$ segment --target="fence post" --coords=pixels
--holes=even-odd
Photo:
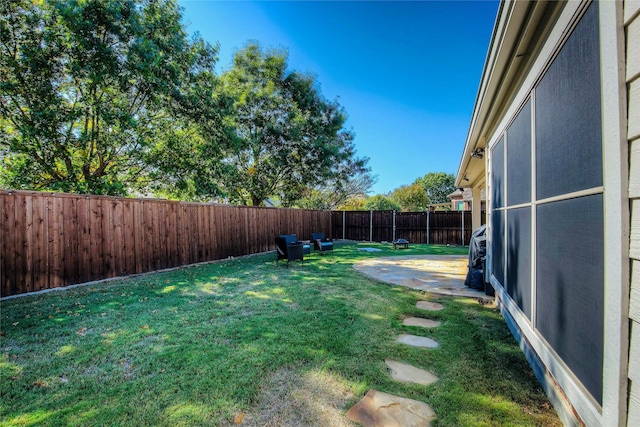
[[[373,226],[373,210],[370,210],[370,240],[368,241],[372,242]]]
[[[393,210],[393,228],[392,237],[392,241],[395,241],[396,239],[396,212],[397,211]]]
[[[344,241],[346,239],[345,235],[346,219],[346,211],[343,210],[343,218],[342,223],[343,221],[343,227],[342,225],[343,230],[342,237]]]
[[[426,229],[426,243],[428,246],[430,240],[429,237],[430,237],[430,233],[429,220],[430,212],[431,211],[427,210],[426,215],[427,220]]]
[[[464,246],[465,238],[464,240],[465,230],[465,223],[464,218],[465,220],[464,212],[466,211],[462,210],[461,213],[462,219],[461,224],[462,229],[461,238],[462,242],[462,246]]]

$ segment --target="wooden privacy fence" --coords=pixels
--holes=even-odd
[[[468,245],[473,230],[472,227],[471,212],[467,211],[439,212],[406,212],[384,211],[333,211],[332,216],[332,233],[334,237],[360,241],[392,241],[396,239],[406,239],[413,243]],[[482,215],[484,224],[484,215]]]
[[[2,296],[6,296],[76,284],[113,277],[141,273],[184,265],[274,250],[274,236],[281,233],[296,233],[300,239],[309,239],[312,232],[321,232],[331,237],[331,212],[294,209],[283,209],[180,202],[151,199],[133,199],[83,195],[0,190],[0,288]]]

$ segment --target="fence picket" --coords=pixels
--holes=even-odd
[[[23,224],[23,242],[25,256],[23,261],[26,266],[24,278],[24,285],[28,292],[34,291],[33,280],[34,276],[33,271],[33,251],[34,247],[33,242],[33,199],[31,195],[26,195],[23,202],[25,213],[25,221]]]
[[[0,267],[2,270],[2,281],[1,296],[13,295],[17,291],[16,272],[18,267],[16,258],[18,247],[16,238],[15,197],[11,194],[7,193],[3,193],[2,214],[2,220],[1,231],[3,236],[1,248],[3,248],[1,259],[2,263]]]
[[[166,217],[167,237],[165,242],[167,253],[167,258],[166,267],[172,268],[178,266],[177,230],[177,214],[178,206],[174,203],[170,203],[165,206],[167,210],[166,213]]]
[[[133,203],[128,200],[122,200],[123,210],[123,253],[124,265],[123,274],[133,274],[136,270],[136,257],[134,217],[134,210]]]
[[[15,285],[11,287],[22,292],[28,292],[28,289],[26,281],[27,266],[26,261],[26,253],[29,249],[27,243],[25,229],[26,215],[27,215],[24,195],[16,194],[14,192],[14,214],[15,236],[14,258],[15,274]]]
[[[103,230],[104,225],[102,221],[106,220],[102,204],[102,199],[95,197],[91,197],[90,202],[91,252],[92,277],[107,277],[106,270],[108,266],[105,261],[104,254],[104,242],[105,240]]]
[[[112,243],[111,249],[113,254],[112,260],[113,272],[113,276],[120,276],[124,274],[124,230],[123,226],[124,208],[124,204],[117,200],[111,202],[109,205],[111,213],[113,236],[110,240]]]
[[[47,232],[48,236],[49,248],[48,252],[49,256],[49,266],[47,270],[49,277],[47,288],[53,288],[62,286],[64,278],[64,252],[63,247],[64,243],[63,212],[63,198],[53,196],[48,201],[48,230]]]
[[[101,240],[99,249],[102,257],[102,275],[106,277],[113,277],[115,274],[113,263],[113,249],[114,251],[113,242],[115,235],[113,228],[112,213],[112,203],[115,201],[104,200],[100,201],[101,223]]]
[[[138,274],[143,272],[146,264],[146,256],[145,247],[146,247],[144,227],[145,227],[144,220],[144,203],[143,201],[139,203],[133,203],[133,227],[135,251],[135,268],[134,273]]]

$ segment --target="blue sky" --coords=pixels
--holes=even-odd
[[[498,1],[349,1],[226,1],[180,0],[188,33],[198,32],[206,40],[220,45],[218,71],[229,68],[235,51],[251,40],[258,40],[264,48],[283,48],[289,51],[289,69],[316,74],[323,96],[331,100],[337,98],[349,116],[346,127],[354,131],[357,155],[369,157],[369,164],[377,180],[370,194],[387,193],[430,172],[456,173],[465,140],[498,6]]]

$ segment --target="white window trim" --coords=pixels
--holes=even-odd
[[[605,320],[604,327],[603,407],[602,425],[611,426],[625,425],[627,412],[627,381],[629,338],[629,328],[628,317],[630,284],[629,235],[628,162],[628,142],[626,138],[627,118],[627,103],[625,77],[625,43],[623,9],[622,2],[599,1],[600,38],[601,58],[603,160],[604,210],[605,236],[604,245],[605,266],[604,313]]]

